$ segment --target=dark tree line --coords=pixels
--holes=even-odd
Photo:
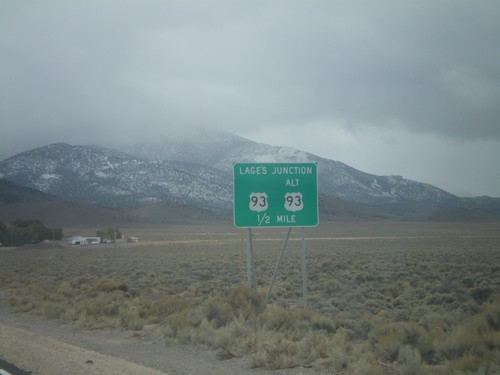
[[[25,244],[37,243],[46,240],[61,240],[63,236],[62,228],[47,228],[41,221],[34,219],[19,219],[10,224],[5,224],[0,221],[0,243],[4,246],[19,246]]]
[[[104,241],[106,239],[112,242],[113,242],[117,239],[121,239],[122,237],[122,233],[118,229],[109,227],[111,228],[109,228],[96,231],[96,236],[101,238],[101,241]]]

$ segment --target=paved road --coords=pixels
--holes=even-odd
[[[31,375],[31,373],[23,370],[7,362],[0,358],[0,375]]]

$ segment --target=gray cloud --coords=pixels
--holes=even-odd
[[[395,127],[419,134],[430,134],[446,139],[474,141],[489,139],[500,141],[500,48],[498,43],[500,8],[495,1],[404,1],[388,0],[380,2],[324,1],[142,1],[123,0],[70,2],[50,1],[0,2],[0,121],[3,135],[0,146],[56,140],[91,142],[95,137],[125,141],[148,135],[164,134],[193,126],[212,126],[240,133],[251,127],[256,131],[274,126],[303,127],[315,123],[342,125],[350,132],[368,127],[385,129]]]

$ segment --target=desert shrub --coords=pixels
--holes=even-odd
[[[477,331],[468,327],[460,326],[453,330],[452,333],[436,343],[436,349],[439,357],[447,360],[451,360],[459,358],[471,350],[478,347],[481,342],[481,338],[477,336]]]
[[[489,304],[483,308],[481,312],[469,318],[461,324],[454,327],[450,334],[436,341],[435,345],[437,354],[440,359],[450,361],[451,367],[454,371],[466,373],[493,373],[488,370],[491,366],[495,366],[500,369],[500,361],[493,361],[492,358],[499,355],[500,349],[500,331],[497,326],[500,315],[500,306],[497,304]]]
[[[335,324],[331,319],[320,314],[309,308],[300,308],[292,310],[275,305],[269,305],[254,319],[241,313],[239,308],[234,308],[235,300],[247,310],[247,297],[241,302],[241,291],[247,290],[238,286],[233,289],[239,292],[233,295],[229,294],[227,299],[233,303],[226,303],[222,298],[211,298],[209,303],[203,306],[205,313],[211,312],[207,317],[207,322],[211,322],[214,328],[213,337],[208,344],[218,351],[217,355],[220,360],[251,353],[254,366],[270,369],[287,368],[311,363],[321,358],[326,358],[331,347],[328,336],[336,330]],[[220,324],[223,320],[226,324]],[[169,332],[172,336],[175,332]],[[249,294],[245,293],[245,297]]]
[[[475,288],[472,288],[470,292],[472,297],[476,303],[480,305],[487,301],[493,293],[493,289],[490,287],[479,287]]]
[[[404,345],[399,351],[397,361],[399,369],[399,373],[402,375],[417,375],[421,373],[421,369],[422,361],[419,350],[415,348],[408,345]]]
[[[141,330],[144,325],[144,320],[138,315],[136,311],[126,308],[122,308],[119,313],[120,325],[123,328],[131,330]]]
[[[292,368],[299,365],[297,358],[297,344],[291,341],[286,339],[281,335],[275,332],[276,333],[264,335],[263,340],[258,343],[256,352],[251,356],[252,360],[252,367],[262,367],[271,370]]]
[[[437,305],[450,304],[456,301],[452,294],[439,294],[435,293],[437,294],[433,294],[427,298],[427,304],[432,305]]]
[[[115,317],[119,315],[120,309],[124,304],[124,297],[122,292],[114,290],[114,292],[104,293],[100,293],[94,298],[89,298],[84,302],[83,311],[87,316],[91,316],[95,318],[108,317]]]
[[[346,319],[346,318],[339,320],[338,325],[342,327],[347,329],[350,333],[350,338],[353,340],[363,340],[367,338],[369,333],[372,328],[372,324],[366,316],[356,319]]]
[[[390,331],[386,333],[379,336],[375,348],[375,354],[380,357],[382,361],[387,362],[391,362],[395,361],[399,352],[399,348],[403,345],[403,342],[400,335],[395,331]]]
[[[106,279],[101,279],[93,283],[91,287],[92,292],[93,291],[102,292],[111,292],[117,290],[119,290],[125,292],[128,290],[128,286],[126,282],[109,279],[105,278]]]
[[[451,327],[451,323],[443,314],[439,314],[434,312],[431,312],[424,315],[419,319],[419,323],[427,330],[425,331],[431,332],[444,333],[450,331]]]
[[[318,369],[322,370],[326,372],[341,373],[348,368],[349,360],[349,355],[346,351],[344,347],[333,346],[335,347],[330,348],[326,357],[321,356],[316,361]],[[355,373],[360,373],[359,371]]]
[[[300,365],[306,365],[312,363],[317,360],[326,358],[331,355],[331,342],[326,332],[314,332],[310,331],[305,334],[301,340],[297,342],[297,360]],[[347,360],[346,356],[342,356],[342,358],[336,358],[337,360],[335,363],[338,367],[343,368],[347,367]]]
[[[482,314],[490,329],[497,332],[500,331],[500,304],[496,303],[498,304],[491,304],[487,306],[484,310]]]
[[[450,371],[454,374],[496,374],[500,370],[500,366],[492,364],[490,361],[486,362],[484,358],[478,357],[473,355],[467,354],[451,362],[450,367]]]
[[[196,327],[196,331],[195,329],[196,336],[192,342],[194,344],[213,346],[215,335],[215,331],[213,327],[207,319],[203,318],[200,323]]]
[[[382,364],[378,363],[371,352],[366,352],[355,359],[357,360],[348,366],[348,372],[337,372],[340,374],[347,373],[345,374],[368,375],[380,375],[397,374],[397,372],[391,371],[391,366],[387,366],[386,364]]]
[[[63,313],[64,312],[64,308],[58,304],[50,302],[47,302],[43,304],[43,314],[46,318],[53,319],[59,319]]]
[[[68,281],[63,281],[59,284],[57,292],[65,297],[70,298],[74,296],[75,294],[76,293],[74,289]]]
[[[175,295],[169,295],[165,296],[162,296],[159,301],[155,302],[154,301],[149,303],[149,309],[147,312],[148,315],[156,316],[159,322],[163,322],[167,317],[171,315],[182,311],[189,307],[190,305],[188,301],[182,298]]]
[[[335,333],[337,329],[337,323],[330,317],[329,316],[317,313],[314,313],[311,317],[310,323],[313,330],[317,331],[319,330],[324,331],[328,333]]]
[[[231,306],[233,310],[234,316],[241,316],[245,319],[255,319],[260,312],[262,311],[263,307],[263,299],[261,295],[255,290],[244,284],[240,284],[232,288],[229,293],[228,298],[228,302]]]
[[[216,331],[212,343],[212,347],[219,350],[217,354],[219,359],[228,359],[234,357],[239,357],[253,350],[255,343],[253,339],[254,333],[254,327],[246,323],[243,319],[239,318],[232,321],[232,322]]]
[[[190,323],[195,326],[199,325],[204,317],[203,313],[199,311],[192,311],[192,306],[189,300],[181,296],[173,295],[164,295],[158,299],[142,297],[140,298],[139,307],[139,316],[148,323],[158,323],[162,324],[166,322],[167,318],[172,315],[183,311],[189,308],[190,312],[189,315]]]
[[[188,316],[189,313],[188,310],[183,310],[183,311],[175,313],[171,315],[167,318],[166,325],[164,328],[164,333],[169,337],[177,338],[180,342],[185,343],[190,343],[193,333],[194,328],[190,322]]]
[[[269,305],[259,317],[258,321],[261,326],[266,329],[274,331],[285,331],[289,330],[293,327],[296,322],[293,317],[291,311],[281,307],[274,305]]]
[[[23,312],[23,306],[29,306],[29,308],[24,312],[28,312],[30,311],[34,308],[34,304],[32,303],[28,297],[11,296],[13,297],[9,297],[7,301],[9,306],[14,308],[15,313],[16,312]]]
[[[187,292],[186,294],[193,298],[195,298],[199,296],[199,295],[202,291],[202,284],[198,282],[194,282],[196,283],[191,284],[187,290]]]
[[[81,312],[78,306],[73,304],[66,307],[59,318],[62,322],[67,324],[72,323],[76,321],[80,318]]]
[[[331,346],[326,332],[317,332],[309,331],[297,338],[293,332],[287,331],[272,331],[259,325],[256,327],[241,319],[232,322],[226,326],[216,331],[214,346],[221,351],[219,353],[219,358],[230,358],[234,356],[241,356],[247,353],[251,353],[252,361],[254,367],[263,367],[267,369],[284,369],[301,365],[307,365],[321,358],[327,358],[329,349]]]
[[[369,333],[370,340],[373,346],[374,352],[383,362],[395,362],[400,354],[400,349],[405,345],[415,349],[424,348],[427,352],[428,348],[428,343],[425,330],[417,324],[412,322],[413,323],[390,323],[376,328]]]
[[[229,323],[234,317],[232,308],[229,304],[218,297],[210,297],[204,304],[202,309],[204,314],[208,320],[214,324],[217,329]]]

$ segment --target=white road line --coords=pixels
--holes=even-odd
[[[11,375],[10,373],[2,369],[0,369],[0,375]]]

